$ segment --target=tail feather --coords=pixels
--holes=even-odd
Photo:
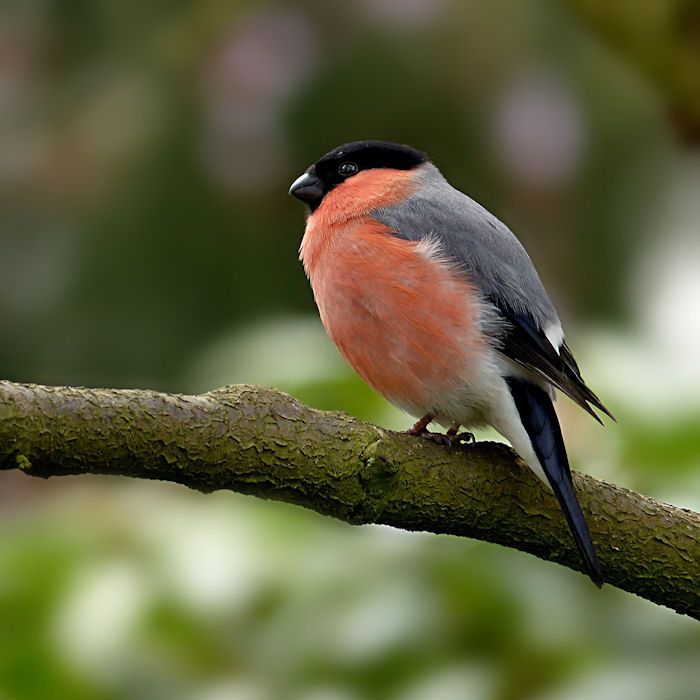
[[[542,388],[526,380],[510,377],[507,382],[521,421],[529,437],[535,454],[559,503],[582,559],[586,572],[593,582],[599,587],[604,583],[601,569],[586,521],[575,494],[569,464],[558,420],[550,397]]]
[[[593,543],[583,514],[574,492],[571,477],[558,481],[550,481],[554,493],[559,503],[584,564],[586,572],[596,586],[602,587],[604,581],[601,569]]]

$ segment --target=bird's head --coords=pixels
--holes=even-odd
[[[428,161],[426,155],[410,146],[375,140],[354,141],[333,149],[313,164],[298,178],[291,185],[289,193],[307,204],[313,213],[323,201],[327,194],[346,183],[371,185],[372,171],[381,171],[382,182],[390,181],[392,171],[399,173],[413,170]],[[348,196],[360,188],[346,188]]]

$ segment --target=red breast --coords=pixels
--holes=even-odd
[[[384,169],[374,169],[360,173],[328,193],[319,207],[309,218],[300,252],[325,328],[342,353],[362,378],[380,393],[405,408],[415,407],[419,412],[431,407],[442,393],[458,382],[464,381],[483,351],[484,339],[479,327],[480,304],[478,295],[465,278],[443,259],[431,243],[406,241],[392,234],[391,230],[371,217],[372,209],[397,203],[415,191],[415,172]]]

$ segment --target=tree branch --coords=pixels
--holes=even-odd
[[[205,492],[222,489],[295,503],[354,524],[381,523],[404,529],[453,534],[503,544],[580,571],[579,557],[555,500],[505,445],[485,442],[450,452],[432,443],[381,429],[339,413],[318,411],[305,406],[286,394],[252,385],[235,385],[198,396],[169,395],[150,391],[48,387],[0,382],[0,467],[43,477],[73,474],[113,474],[177,482]],[[580,474],[574,474],[575,487],[595,541],[607,583],[700,620],[700,514],[674,507]]]

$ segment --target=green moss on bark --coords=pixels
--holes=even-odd
[[[0,382],[0,467],[43,477],[73,474],[112,474],[177,482],[205,492],[222,489],[298,504],[351,523],[382,523],[409,530],[422,530],[470,537],[513,547],[579,571],[579,557],[555,500],[508,447],[495,443],[478,443],[451,452],[432,443],[383,430],[340,413],[315,411],[281,392],[250,385],[229,386],[200,396],[169,395],[150,391],[48,387]],[[608,583],[700,620],[700,514],[673,507],[577,473],[574,480]]]

